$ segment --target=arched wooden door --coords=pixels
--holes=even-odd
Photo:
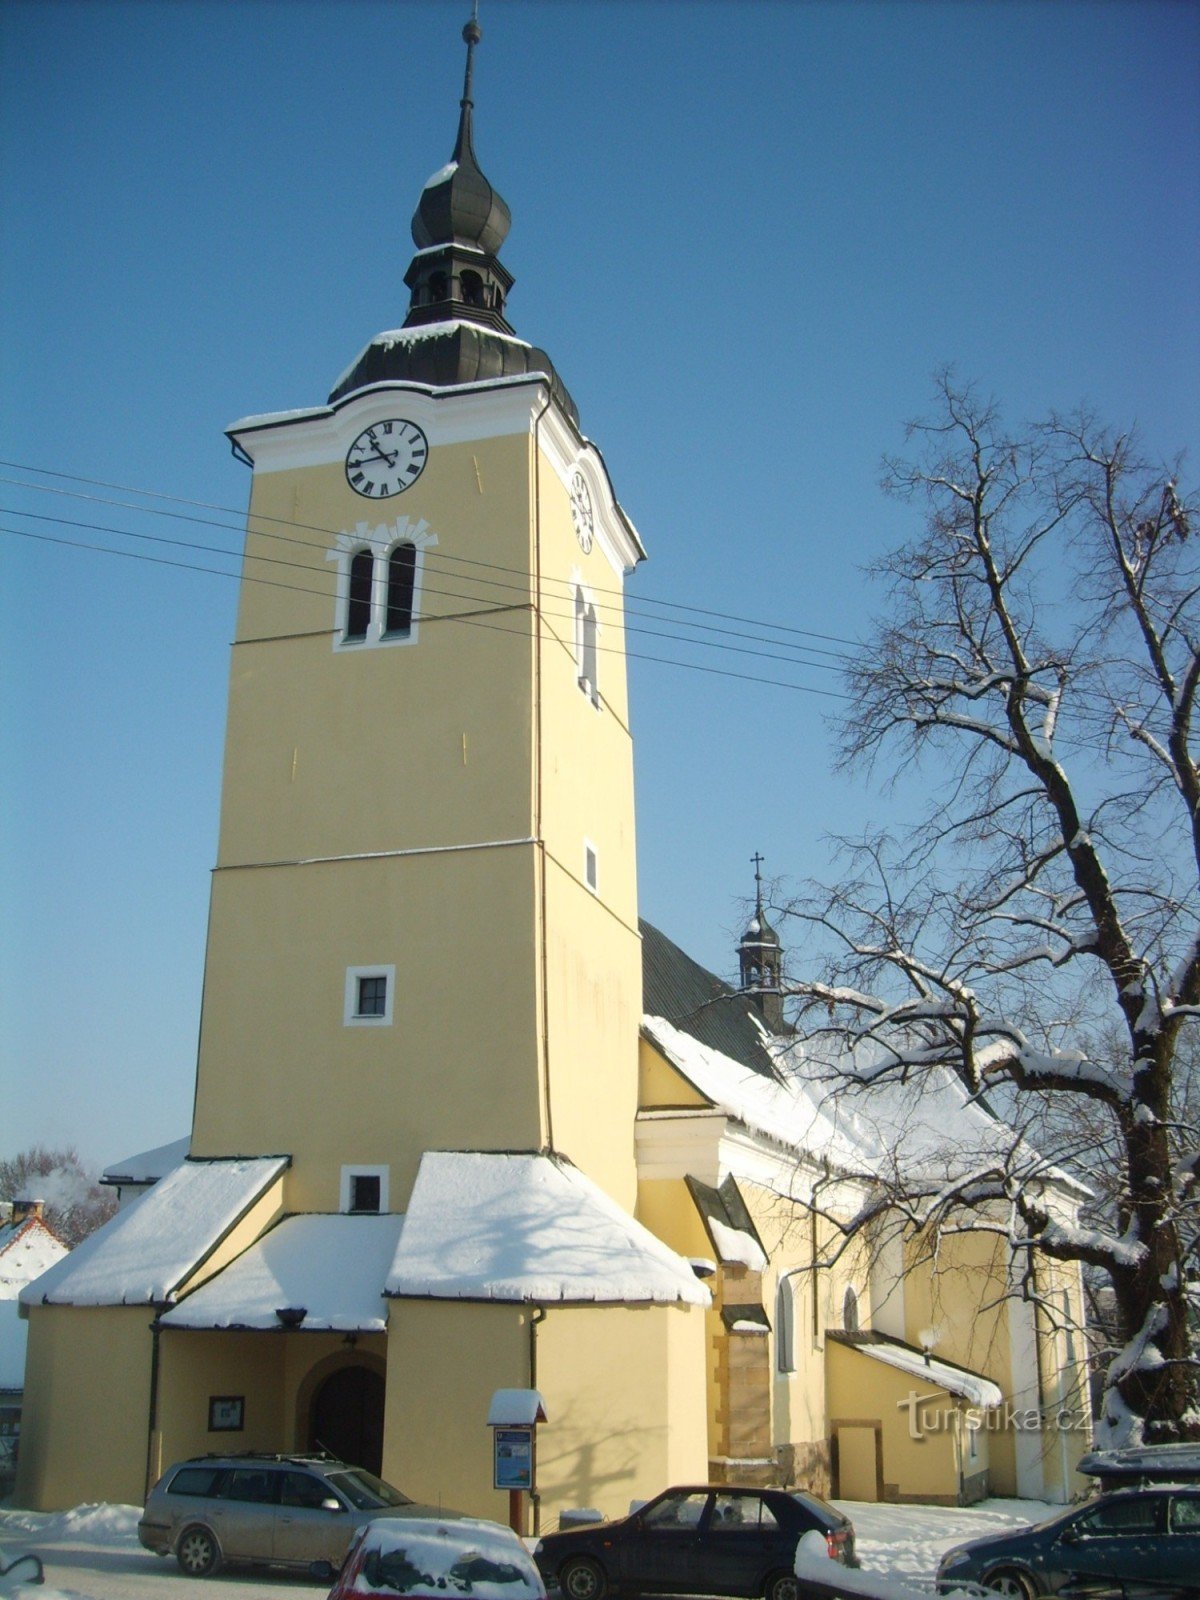
[[[337,1369],[319,1385],[311,1403],[308,1444],[311,1449],[323,1449],[351,1464],[363,1467],[377,1476],[381,1475],[384,1416],[385,1381],[382,1374],[367,1366],[351,1365]]]

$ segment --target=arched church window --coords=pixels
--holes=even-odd
[[[579,686],[595,704],[600,704],[597,678],[598,668],[598,629],[595,606],[581,587],[577,587],[575,594],[576,657]]]
[[[790,1372],[796,1369],[795,1338],[795,1310],[792,1283],[789,1277],[780,1277],[776,1294],[775,1336],[777,1369],[781,1372]]]
[[[407,635],[411,630],[413,612],[417,553],[415,544],[404,542],[394,546],[388,557],[385,632],[387,636]]]
[[[370,624],[373,582],[374,560],[371,550],[359,550],[351,560],[349,589],[344,634],[345,641],[362,640],[366,638]]]
[[[483,283],[479,274],[468,269],[461,274],[461,289],[463,302],[469,306],[482,307],[484,303],[483,292]]]
[[[844,1331],[853,1333],[859,1331],[860,1326],[858,1298],[854,1287],[848,1286],[845,1291],[843,1302],[843,1311],[842,1322]]]
[[[438,303],[448,299],[448,278],[444,272],[439,271],[431,274],[428,283],[429,303]]]

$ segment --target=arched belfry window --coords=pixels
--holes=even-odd
[[[857,1294],[852,1286],[848,1286],[845,1291],[843,1302],[843,1330],[850,1333],[858,1332],[860,1327],[859,1307]]]
[[[386,609],[384,631],[387,636],[409,635],[412,623],[415,585],[417,551],[413,543],[403,542],[393,547],[388,557],[387,576]]]
[[[790,1372],[796,1370],[795,1309],[792,1280],[786,1276],[781,1276],[778,1283],[776,1297],[775,1334],[777,1371]]]
[[[348,642],[365,640],[368,634],[371,622],[374,570],[374,556],[368,548],[357,552],[351,561],[349,588],[344,631],[344,639]]]
[[[575,593],[576,660],[579,686],[598,707],[600,702],[598,686],[598,628],[595,604],[581,586],[577,586]]]
[[[483,284],[482,279],[478,273],[467,269],[461,275],[461,290],[463,302],[468,306],[482,307],[484,303]]]
[[[393,522],[372,528],[361,522],[355,531],[339,534],[334,548],[327,552],[326,560],[337,563],[336,600],[336,621],[333,633],[333,649],[351,648],[356,651],[374,646],[405,646],[416,642],[420,617],[423,565],[427,550],[438,545],[437,537],[423,520],[401,516]]]

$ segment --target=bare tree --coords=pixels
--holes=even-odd
[[[36,1145],[10,1158],[0,1159],[0,1200],[43,1200],[45,1221],[66,1245],[72,1248],[115,1214],[117,1203],[114,1195],[100,1186],[93,1174],[88,1172],[74,1147],[54,1148]]]
[[[846,876],[835,888],[813,889],[790,906],[825,953],[819,977],[793,985],[807,1025],[871,1052],[873,1081],[952,1071],[971,1096],[996,1103],[1017,1131],[958,1163],[957,1175],[897,1164],[878,1197],[933,1234],[972,1215],[999,1219],[1028,1285],[1040,1256],[1084,1264],[1110,1282],[1115,1324],[1098,1438],[1108,1443],[1194,1436],[1200,1429],[1188,1289],[1196,1279],[1200,1136],[1187,1118],[1197,1095],[1182,1081],[1197,1059],[1180,1037],[1200,1019],[1200,786],[1193,721],[1200,671],[1200,564],[1176,470],[1146,460],[1133,433],[1112,433],[1085,411],[1008,435],[994,406],[942,374],[935,417],[910,426],[911,457],[886,462],[885,488],[924,509],[923,533],[880,563],[891,592],[886,615],[848,674],[855,712],[841,730],[842,765],[897,774],[915,768],[932,780],[927,808],[915,829],[850,845]],[[1084,1177],[1102,1167],[1108,1201],[1083,1227],[1062,1214],[1034,1139],[1051,1128],[1054,1160]]]

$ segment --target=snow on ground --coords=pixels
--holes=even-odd
[[[140,1600],[148,1594],[166,1600],[199,1600],[204,1593],[220,1594],[221,1600],[240,1600],[243,1595],[265,1600],[281,1594],[307,1600],[324,1592],[305,1579],[283,1579],[266,1575],[223,1574],[212,1580],[186,1579],[173,1564],[148,1555],[137,1542],[138,1507],[98,1504],[58,1513],[35,1513],[0,1506],[0,1567],[26,1551],[36,1552],[47,1564],[46,1586],[7,1586],[0,1577],[0,1595],[18,1600]],[[994,1498],[969,1509],[837,1502],[855,1524],[858,1550],[864,1569],[929,1590],[941,1556],[947,1548],[971,1538],[1037,1521],[1061,1508],[1038,1502]]]
[[[1036,1501],[996,1498],[967,1508],[834,1502],[854,1521],[857,1553],[864,1569],[928,1585],[934,1576],[942,1554],[951,1547],[970,1539],[1040,1521],[1064,1508]]]

